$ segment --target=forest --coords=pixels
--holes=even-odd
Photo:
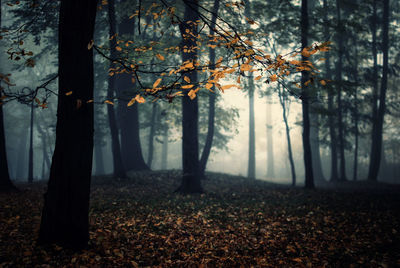
[[[400,52],[400,1],[385,0],[78,0],[0,0],[0,267],[382,267],[400,267],[400,87]]]

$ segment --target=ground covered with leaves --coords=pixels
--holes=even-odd
[[[90,235],[91,239],[87,249],[76,252],[54,245],[40,248],[36,243],[45,183],[20,184],[21,193],[0,193],[0,267],[143,267],[150,266],[173,267],[179,266],[228,267],[242,266],[249,267],[389,267],[400,266],[400,188],[388,185],[364,183],[346,183],[330,189],[307,190],[275,185],[260,181],[249,182],[244,178],[211,173],[203,183],[206,193],[187,196],[172,193],[180,183],[180,173],[176,171],[163,172],[131,173],[131,179],[119,180],[108,177],[94,177],[92,185],[90,219],[91,226]]]

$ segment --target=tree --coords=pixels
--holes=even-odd
[[[75,248],[85,247],[89,238],[88,225],[88,216],[93,144],[93,105],[91,101],[93,97],[93,51],[90,46],[93,36],[96,12],[97,1],[61,0],[59,23],[59,46],[58,50],[59,64],[59,87],[55,150],[53,155],[47,191],[45,197],[39,234],[39,243],[58,243]]]
[[[201,186],[200,175],[198,139],[198,105],[197,98],[192,100],[186,93],[182,98],[182,129],[183,133],[182,138],[182,157],[183,175],[181,184],[177,191],[183,193],[199,193],[203,191]],[[195,0],[191,2],[185,2],[186,6],[185,5],[184,19],[179,25],[180,31],[182,38],[182,47],[186,48],[186,52],[182,50],[182,63],[190,63],[194,66],[198,57],[196,49],[197,24],[199,19],[198,2],[199,1]],[[197,83],[197,70],[189,70],[186,75],[191,83]]]
[[[301,83],[301,97],[302,105],[303,127],[303,147],[304,153],[305,175],[305,188],[314,188],[314,181],[312,163],[312,156],[310,140],[310,130],[309,107],[310,95],[308,94],[306,82],[309,81],[309,77],[308,72],[302,70]],[[301,9],[301,43],[303,51],[307,46],[308,41],[307,37],[308,33],[308,13],[307,0],[302,0]],[[306,57],[303,52],[302,58],[306,62]]]
[[[10,179],[8,165],[6,148],[5,131],[4,127],[3,108],[3,104],[0,100],[0,191],[5,191],[16,190],[16,188]],[[2,86],[1,85],[3,79],[7,79],[5,77],[1,77],[0,82],[0,99],[1,101],[2,100],[3,90]],[[0,29],[1,27],[1,10],[2,4],[1,0],[0,1]]]
[[[376,120],[373,121],[373,125],[372,142],[370,160],[368,176],[368,180],[377,181],[377,178],[380,166],[381,161],[382,143],[382,137],[384,118],[386,110],[386,100],[387,82],[389,59],[388,61],[389,47],[389,35],[388,31],[389,25],[389,0],[383,0],[382,40],[383,66],[381,84],[380,92],[379,97],[379,106],[377,111]]]
[[[124,164],[122,159],[120,142],[119,139],[118,130],[115,116],[114,105],[107,105],[107,112],[109,125],[111,136],[111,143],[113,159],[113,176],[120,178],[126,178],[126,174]],[[109,44],[111,53],[110,58],[115,60],[116,56],[116,50],[117,44],[116,39],[112,37],[116,35],[116,31],[115,5],[114,0],[110,0],[108,4],[109,31]],[[115,76],[108,75],[108,80],[107,99],[113,99],[115,90]],[[110,65],[111,70],[115,68],[115,65],[111,60]]]

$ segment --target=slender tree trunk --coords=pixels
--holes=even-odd
[[[335,120],[334,99],[334,93],[332,88],[328,86],[328,119],[330,142],[331,164],[331,170],[330,181],[337,181],[338,179],[337,153],[337,141],[335,125]],[[325,40],[329,40],[330,34],[330,30],[328,26],[329,24],[328,16],[327,16],[329,8],[327,4],[327,0],[323,0],[323,6],[325,11],[324,14],[324,36]],[[331,78],[330,52],[327,52],[326,55],[325,73],[327,79]]]
[[[267,177],[272,179],[275,175],[274,170],[274,162],[273,143],[273,137],[272,132],[273,128],[272,121],[272,113],[271,108],[272,104],[271,97],[267,95],[266,99],[267,111],[266,115],[267,133]],[[280,87],[279,83],[277,87]]]
[[[339,51],[338,54],[338,59],[336,69],[337,95],[338,94],[337,98],[338,104],[338,114],[339,146],[340,168],[340,181],[347,181],[346,174],[346,169],[345,150],[344,145],[345,147],[345,142],[343,120],[343,116],[342,93],[342,69],[343,65],[342,61],[344,52],[343,39],[343,27],[341,19],[341,13],[340,0],[336,0],[336,6],[338,25],[337,24],[338,46]]]
[[[311,105],[312,111],[310,114],[311,123],[310,132],[310,136],[312,155],[313,167],[313,171],[315,180],[320,181],[324,181],[325,179],[323,173],[321,161],[319,141],[319,117],[320,117],[315,110],[316,106],[315,105]]]
[[[79,249],[85,247],[89,239],[89,224],[88,219],[93,150],[93,103],[86,103],[93,98],[93,49],[88,49],[88,45],[93,38],[97,1],[62,0],[60,9],[59,24],[59,88],[56,133],[56,143],[52,161],[47,191],[44,197],[44,204],[39,234],[39,244],[58,243],[65,246]],[[72,95],[65,95],[72,90]]]
[[[95,157],[96,168],[95,173],[97,175],[101,175],[105,174],[104,167],[103,153],[102,146],[98,145],[94,145]]]
[[[45,179],[45,166],[50,167],[51,165],[49,157],[47,150],[48,145],[47,144],[47,135],[40,125],[40,120],[36,120],[38,121],[36,125],[38,132],[42,139],[42,150],[43,158],[42,175],[42,179]]]
[[[30,126],[30,142],[29,149],[28,176],[28,182],[31,183],[33,182],[33,134],[34,116],[34,100],[32,100],[31,107]]]
[[[359,54],[358,56],[357,41],[357,36],[354,36],[354,60],[355,58],[354,66],[354,70],[353,72],[354,76],[354,80],[356,84],[356,88],[354,90],[354,108],[353,112],[355,137],[355,143],[353,165],[353,181],[356,181],[358,176],[358,156],[359,132],[359,128],[358,124],[359,124],[358,102],[358,85],[359,81],[358,76],[358,60]]]
[[[14,161],[17,163],[16,178],[19,180],[23,180],[27,178],[26,176],[27,176],[26,170],[27,168],[26,164],[28,161],[27,150],[28,152],[28,137],[29,133],[24,130],[20,131],[22,132],[19,136],[20,138],[18,146],[17,159]]]
[[[153,159],[154,149],[154,140],[156,123],[156,119],[158,111],[158,107],[156,102],[153,102],[152,105],[152,110],[150,126],[150,130],[148,144],[148,153],[147,164],[150,169],[152,164]]]
[[[382,148],[382,137],[383,131],[384,117],[386,109],[386,102],[387,80],[388,72],[389,36],[388,32],[389,24],[389,0],[383,0],[383,18],[382,41],[383,63],[382,77],[379,98],[379,105],[377,113],[377,120],[373,122],[375,126],[372,141],[372,146],[368,176],[368,180],[377,181],[377,179],[381,162]]]
[[[111,137],[111,142],[113,161],[113,176],[119,178],[127,178],[126,173],[121,153],[121,149],[118,132],[117,124],[116,122],[114,106],[110,105],[107,105],[107,112],[110,131]],[[111,54],[111,58],[114,59],[117,57],[115,49],[117,45],[116,38],[111,38],[116,34],[115,4],[114,0],[109,0],[108,6],[109,26],[109,42]],[[115,86],[115,76],[108,76],[107,98],[112,100],[114,98]],[[110,69],[115,68],[115,64],[112,62],[110,62]]]
[[[282,107],[282,111],[283,119],[285,124],[286,134],[288,149],[288,155],[290,166],[292,178],[292,186],[296,186],[296,177],[295,166],[293,158],[292,147],[291,148],[290,128],[288,123],[287,112],[286,104],[287,100],[287,97],[283,95],[279,84],[278,86],[278,92],[280,103]]]
[[[309,78],[308,72],[302,71],[301,81],[302,93],[301,99],[302,101],[303,130],[303,149],[304,153],[305,173],[305,188],[314,188],[313,166],[312,163],[312,156],[310,140],[310,130],[309,107],[309,95],[305,83]],[[302,48],[307,47],[308,39],[308,15],[307,0],[302,0],[301,13],[301,42]],[[307,60],[307,57],[302,56],[303,61]]]
[[[182,127],[183,131],[182,144],[182,157],[183,175],[181,184],[177,191],[183,193],[196,193],[204,191],[201,186],[199,164],[198,131],[198,103],[197,98],[191,100],[188,95],[188,91],[186,90],[182,99]],[[192,48],[197,47],[196,40],[193,36],[197,36],[197,26],[192,23],[199,19],[198,8],[198,0],[195,0],[191,2],[185,2],[185,8],[184,19],[179,25],[182,38],[182,47],[187,47],[187,52],[182,51],[182,62],[188,62],[193,61],[194,65],[197,58],[197,50]],[[197,81],[197,70],[188,71],[187,76],[194,85]]]
[[[135,95],[134,85],[131,80],[132,75],[127,73],[117,74],[116,83],[116,88],[118,88],[117,96],[118,98],[118,118],[120,131],[121,145],[121,154],[123,163],[126,170],[147,170],[149,169],[144,160],[141,147],[139,125],[139,105],[136,103],[128,108],[126,103]],[[118,33],[120,37],[133,37],[135,24],[126,15],[119,25],[119,31]]]
[[[200,162],[200,172],[203,178],[207,163],[212,147],[213,140],[214,136],[215,112],[216,93],[208,92],[209,101],[208,124],[208,128],[207,132],[206,141],[201,155]],[[220,1],[218,0],[214,0],[213,10],[211,22],[210,27],[210,40],[214,35],[214,30],[218,13]],[[215,48],[210,47],[209,52],[210,70],[215,70]],[[214,85],[212,90],[215,91]]]
[[[168,165],[168,157],[167,159],[168,151],[168,136],[169,128],[167,123],[164,124],[163,135],[162,153],[161,156],[161,168],[162,170],[166,170]]]
[[[255,161],[255,123],[254,102],[254,83],[252,73],[251,73],[248,78],[249,106],[249,149],[248,154],[249,152],[248,159],[248,178],[251,179],[255,179],[256,177],[255,166],[256,159]]]

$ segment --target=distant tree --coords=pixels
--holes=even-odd
[[[93,104],[89,102],[93,97],[93,51],[89,45],[93,38],[97,1],[62,0],[60,9],[59,30],[59,87],[56,135],[56,142],[47,190],[45,197],[39,234],[39,243],[58,243],[75,248],[85,247],[89,238],[88,225],[88,217],[93,145]]]

